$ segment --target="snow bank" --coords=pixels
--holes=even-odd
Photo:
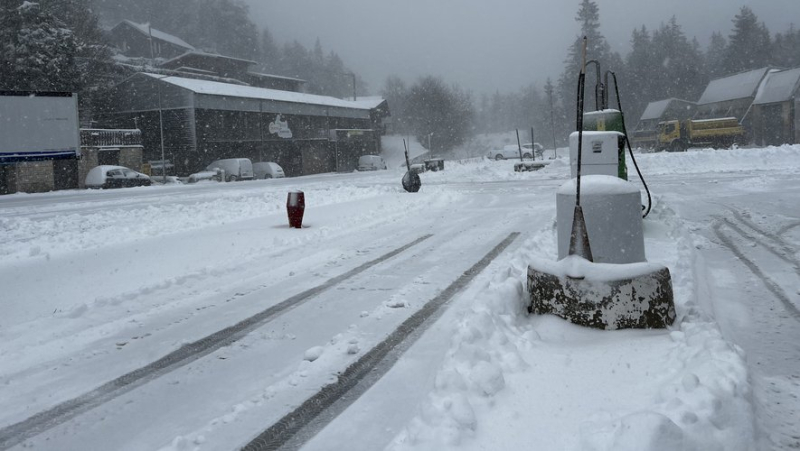
[[[788,169],[793,169],[800,172],[800,145],[785,145],[777,147],[768,147],[761,149],[744,148],[732,149],[692,149],[686,152],[678,153],[670,153],[666,152],[647,154],[637,154],[636,158],[640,168],[645,176],[651,175],[678,174],[683,175],[705,173],[721,173],[758,170],[767,171],[778,169],[784,172]],[[628,156],[629,180],[637,177],[631,161]]]
[[[175,234],[235,223],[243,220],[262,218],[285,211],[287,187],[268,187],[259,182],[241,182],[248,184],[246,189],[216,191],[212,194],[199,192],[192,202],[176,204],[166,199],[170,194],[158,195],[162,187],[148,187],[153,197],[131,209],[129,204],[120,207],[118,199],[86,202],[86,211],[79,214],[61,214],[51,209],[38,211],[35,217],[30,217],[31,207],[25,207],[25,216],[0,217],[0,230],[6,239],[0,250],[0,267],[5,264],[17,264],[30,258],[46,258],[75,251],[89,250],[121,244],[138,242],[145,239]],[[308,205],[312,208],[373,197],[388,193],[401,192],[399,181],[396,187],[381,185],[365,187],[343,182],[336,185],[310,189],[304,188]],[[191,191],[195,186],[182,186],[177,189]],[[74,209],[76,205],[72,204],[68,207]]]
[[[648,228],[647,242],[650,259],[666,265],[672,270],[678,320],[670,330],[634,330],[606,332],[580,328],[552,316],[530,317],[525,311],[529,298],[523,286],[529,260],[552,258],[556,255],[552,230],[543,230],[529,238],[520,249],[497,263],[493,274],[467,314],[454,327],[452,346],[437,376],[436,384],[417,417],[394,439],[388,450],[447,450],[514,449],[615,451],[706,450],[752,450],[754,437],[751,391],[742,351],[724,340],[717,328],[697,307],[692,240],[673,211],[659,206],[647,221],[667,225]],[[775,152],[797,152],[792,148]]]

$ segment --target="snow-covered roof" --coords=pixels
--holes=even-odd
[[[765,79],[755,98],[754,104],[764,104],[782,102],[790,100],[798,88],[798,84],[800,84],[800,68],[796,68],[790,70],[770,72]]]
[[[657,119],[661,119],[673,103],[678,103],[678,108],[688,108],[695,105],[695,103],[690,101],[674,98],[671,98],[649,103],[640,118],[641,121]],[[673,109],[672,114],[677,114],[678,109]],[[682,116],[679,113],[678,116]]]
[[[754,97],[759,86],[762,80],[771,68],[762,68],[718,79],[712,80],[708,85],[698,102],[701,105],[751,97]]]
[[[673,99],[667,99],[663,100],[649,103],[643,113],[640,120],[659,119],[664,113],[669,104]]]
[[[237,85],[233,84],[171,76],[162,76],[154,74],[144,73],[142,74],[196,93],[207,95],[245,98],[307,104],[365,110],[371,109],[359,103],[326,96],[271,89]]]
[[[248,72],[248,75],[259,77],[274,79],[286,80],[291,81],[305,83],[306,80],[298,78],[278,75],[261,73],[257,72]]]
[[[163,66],[172,66],[184,59],[195,57],[213,59],[219,59],[232,61],[249,64],[250,65],[256,64],[255,61],[221,55],[214,53],[209,53],[196,50],[192,50],[166,61],[161,64]]]
[[[360,106],[367,109],[372,109],[376,108],[386,100],[382,97],[378,96],[366,96],[362,97],[357,97],[357,100],[350,102]]]
[[[147,36],[148,36],[152,33],[152,37],[182,47],[192,50],[195,50],[195,48],[181,39],[177,37],[161,31],[151,27],[147,24],[140,24],[126,19],[121,22],[130,26]]]

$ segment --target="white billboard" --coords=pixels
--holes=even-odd
[[[0,92],[0,162],[7,162],[69,158],[80,157],[80,139],[77,94],[53,92],[7,92]]]

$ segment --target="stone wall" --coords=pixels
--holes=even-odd
[[[54,188],[53,165],[53,161],[37,161],[33,162],[23,162],[12,165],[6,167],[6,182],[10,193],[19,192],[31,193],[52,191]]]

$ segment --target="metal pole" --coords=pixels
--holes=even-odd
[[[160,137],[161,150],[162,162],[161,160],[162,168],[162,182],[166,184],[166,164],[164,142],[163,116],[162,105],[162,100],[160,84],[160,78],[157,82],[158,99],[159,113]]]
[[[354,72],[351,72],[353,88],[353,100],[355,101],[357,100],[356,91],[356,76]]]
[[[166,77],[161,77],[156,81],[157,85],[159,115],[160,137],[161,151],[162,181],[166,185],[166,166],[164,142],[163,117],[161,87],[160,80]],[[151,59],[151,65],[155,67],[152,33],[151,25],[148,22],[148,30]]]
[[[551,88],[548,93],[549,94],[549,98],[551,110],[550,112],[551,118],[551,126],[553,138],[554,158],[558,158],[557,157],[556,134],[554,118],[553,93]]]
[[[532,126],[530,130],[532,132],[530,133],[531,139],[531,148],[532,158],[535,162],[535,157],[536,149],[534,135],[534,130]]]

